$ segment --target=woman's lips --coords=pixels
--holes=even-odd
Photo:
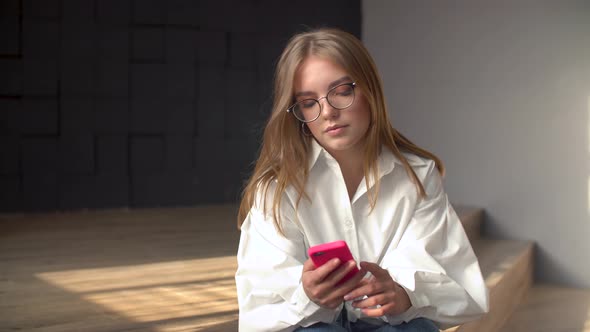
[[[326,129],[326,133],[330,135],[337,135],[344,131],[344,128],[348,126],[345,125],[337,125],[329,127]]]

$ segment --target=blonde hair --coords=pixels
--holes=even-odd
[[[364,164],[365,180],[369,189],[369,176],[376,180],[374,187],[369,193],[371,212],[375,207],[380,183],[378,175],[377,159],[384,144],[404,165],[405,170],[416,187],[420,198],[426,197],[425,189],[421,183],[401,151],[409,152],[435,161],[438,171],[444,176],[444,167],[440,159],[431,153],[415,145],[392,127],[388,115],[382,88],[382,83],[375,64],[367,50],[355,36],[340,30],[323,28],[298,34],[291,38],[280,57],[276,69],[274,81],[274,99],[272,112],[264,130],[262,146],[252,175],[244,188],[238,214],[238,227],[239,229],[254,204],[258,194],[262,194],[263,210],[265,214],[269,184],[276,182],[272,199],[272,214],[275,225],[281,234],[280,204],[283,194],[288,186],[292,186],[299,194],[297,206],[302,197],[306,197],[305,186],[308,174],[308,152],[311,138],[302,133],[299,121],[285,111],[294,101],[293,81],[298,67],[310,55],[326,58],[341,66],[349,75],[368,102],[371,118],[371,124],[366,134]]]

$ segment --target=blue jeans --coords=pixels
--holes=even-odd
[[[297,332],[439,332],[438,327],[430,320],[423,318],[414,319],[409,322],[394,326],[390,325],[375,325],[359,320],[355,322],[349,322],[346,316],[346,310],[343,310],[334,323],[330,324],[324,323],[318,323],[308,327],[301,327],[295,330]]]

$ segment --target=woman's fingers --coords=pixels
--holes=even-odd
[[[352,304],[353,307],[362,309],[372,307],[379,305],[382,305],[393,301],[393,298],[391,298],[384,293],[374,295],[365,299],[354,301]]]
[[[371,274],[377,278],[389,277],[389,272],[386,270],[382,268],[377,264],[370,262],[362,261],[360,264],[361,268],[363,268],[368,271],[372,273]]]
[[[361,262],[360,266],[364,270],[371,272],[372,276],[364,279],[359,282],[357,286],[344,296],[345,301],[360,299],[352,303],[355,308],[360,308],[365,315],[372,317],[379,317],[384,315],[399,314],[404,312],[411,307],[411,302],[405,289],[395,282],[387,270],[380,267],[376,264],[368,262]]]
[[[361,280],[366,272],[362,269],[358,272],[350,279],[343,283],[339,284],[337,283],[352,270],[357,267],[354,262],[349,262],[349,264],[345,264],[326,279],[324,284],[326,293],[325,298],[326,307],[335,308],[343,302],[343,296],[356,287],[356,286]]]
[[[344,263],[337,269],[332,271],[332,273],[324,280],[332,284],[336,284],[351,271],[356,267],[356,263],[353,261],[349,261]]]
[[[318,283],[322,282],[325,278],[338,268],[341,263],[339,259],[337,258],[333,258],[326,263],[314,269],[312,272],[314,274],[314,278],[313,279]],[[310,259],[307,260],[310,261]]]
[[[362,309],[363,314],[370,317],[379,317],[391,314],[395,311],[395,303],[389,303],[387,304],[379,306],[381,307],[373,308],[368,308]]]
[[[356,268],[356,264],[353,260],[340,265],[339,259],[332,259],[325,264],[317,268],[314,267],[313,263],[309,260],[304,263],[302,281],[305,292],[311,300],[321,306],[331,308],[336,308],[339,304],[343,302],[343,295],[353,289],[363,276],[363,271],[362,271],[346,282],[340,285],[337,285],[339,281],[351,271]]]
[[[344,300],[347,301],[357,298],[366,296],[370,296],[376,293],[382,292],[377,288],[379,287],[373,275],[369,278],[362,279],[359,283],[356,288],[344,296]]]

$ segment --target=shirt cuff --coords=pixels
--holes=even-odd
[[[389,270],[391,276],[393,280],[401,286],[406,292],[410,300],[412,307],[416,308],[420,308],[425,307],[430,305],[430,301],[426,295],[416,291],[416,275],[417,271],[404,271],[400,273],[394,274]]]

